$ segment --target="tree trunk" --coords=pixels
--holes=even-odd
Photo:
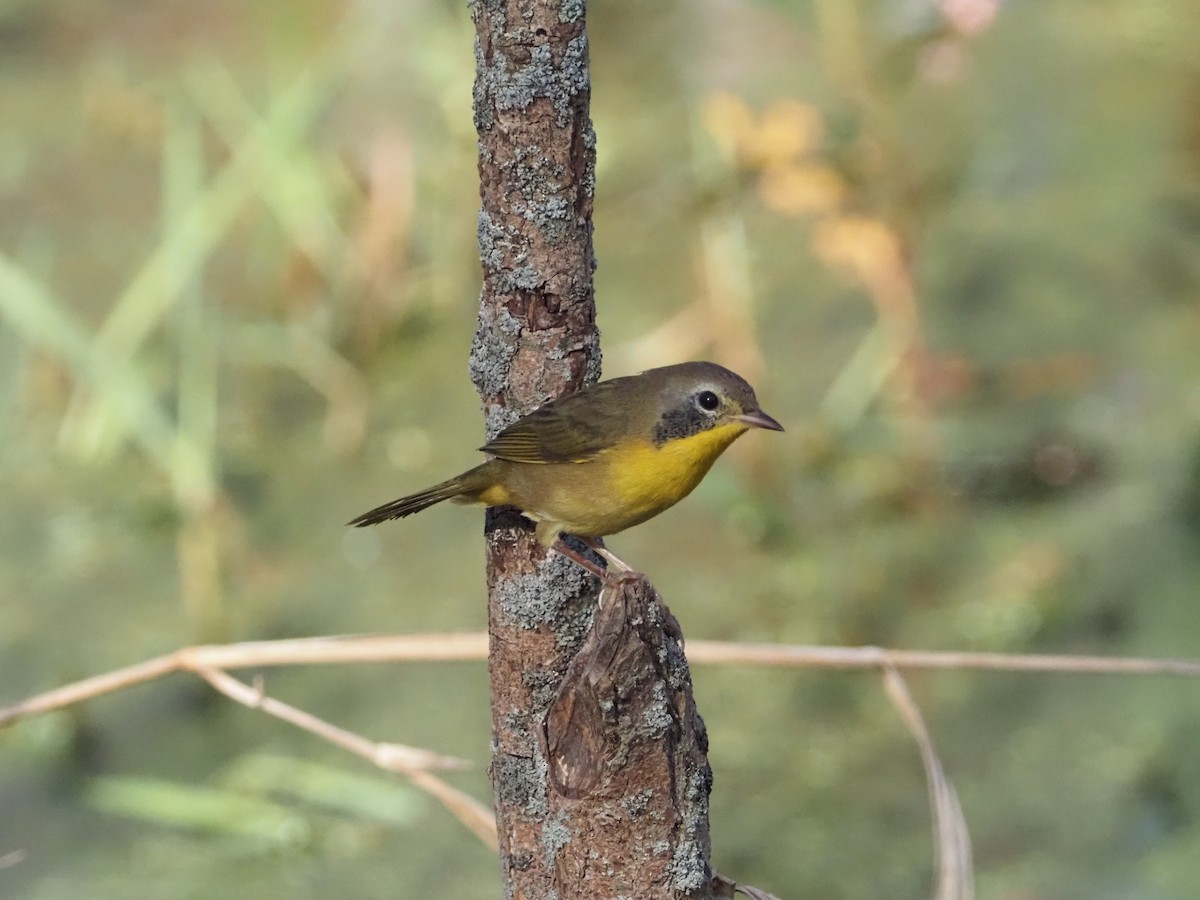
[[[597,579],[533,542],[530,524],[512,510],[494,510],[487,519],[490,654],[494,753],[491,768],[506,897],[539,900],[579,898],[697,898],[710,896],[708,798],[711,781],[703,724],[695,713],[690,680],[675,621],[643,578],[627,579],[607,589],[597,615]],[[544,402],[598,379],[600,358],[593,292],[592,208],[595,180],[595,138],[589,117],[588,50],[584,0],[476,0],[471,9],[476,25],[477,74],[474,95],[482,205],[478,227],[483,277],[478,329],[471,355],[471,374],[481,397],[488,437]]]

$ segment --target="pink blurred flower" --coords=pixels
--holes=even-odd
[[[970,37],[981,33],[991,26],[997,15],[1003,0],[937,0],[942,14],[952,27],[962,35]]]

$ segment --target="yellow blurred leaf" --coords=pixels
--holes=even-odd
[[[753,153],[756,163],[764,168],[781,163],[791,162],[816,149],[824,136],[824,124],[820,112],[810,105],[794,100],[780,100],[772,104],[765,112],[760,123],[753,136]]]
[[[753,133],[755,126],[753,113],[741,99],[730,91],[716,91],[704,101],[701,112],[701,118],[705,127],[712,136],[725,157],[732,160],[742,155],[740,149]]]
[[[864,283],[871,285],[903,268],[900,242],[894,231],[885,223],[877,219],[861,216],[838,216],[820,221],[815,229],[813,237],[813,248],[823,263],[832,268],[847,269]]]
[[[845,186],[839,174],[831,167],[820,165],[778,165],[767,168],[758,184],[760,198],[767,207],[780,214],[790,216],[800,216],[831,212],[840,207],[845,193]]]

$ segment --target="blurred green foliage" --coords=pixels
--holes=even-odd
[[[1191,0],[1059,0],[1053,3],[744,0],[735,4],[592,4],[593,111],[599,138],[597,293],[609,375],[706,355],[746,372],[788,433],[742,440],[687,505],[612,541],[617,553],[649,572],[691,637],[934,648],[1198,656],[1200,628],[1200,65],[1194,46],[1200,11]],[[459,4],[305,1],[282,4],[8,0],[0,8],[0,672],[5,701],[199,640],[482,628],[485,609],[479,517],[451,507],[382,530],[345,531],[350,515],[470,464],[482,430],[465,368],[477,297],[471,21]],[[283,725],[172,680],[0,733],[0,893],[7,897],[495,896],[496,860],[440,807]],[[939,672],[910,679],[973,829],[980,898],[1192,898],[1200,871],[1200,692],[1191,682]],[[918,754],[872,674],[696,670],[697,699],[712,737],[714,863],[726,874],[786,897],[925,897],[932,877],[926,798]],[[454,782],[486,799],[487,680],[477,664],[273,671],[268,690],[356,732],[476,759],[479,768]]]

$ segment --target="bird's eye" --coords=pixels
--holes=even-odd
[[[711,412],[717,410],[720,404],[718,396],[712,391],[705,390],[699,393],[696,398],[696,402],[703,410]]]

